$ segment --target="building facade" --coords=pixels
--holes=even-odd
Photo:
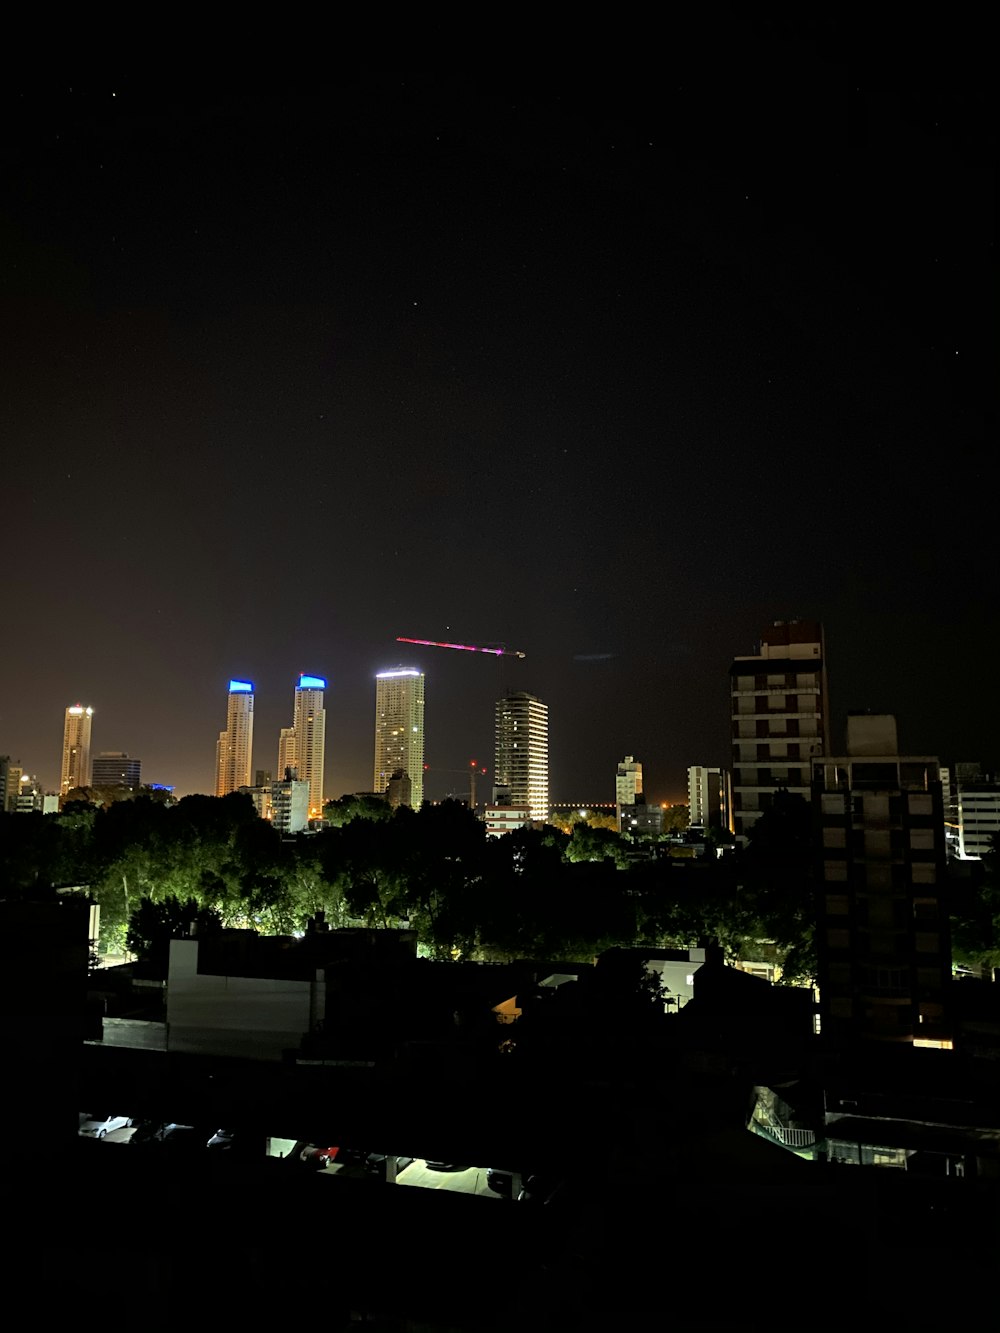
[[[299,779],[295,768],[286,768],[282,779],[272,783],[270,791],[271,816],[274,827],[281,833],[290,834],[301,832],[308,828],[310,813],[310,784],[303,779]]]
[[[297,770],[299,780],[307,782],[309,789],[309,818],[320,818],[322,814],[324,781],[326,711],[324,705],[324,693],[327,683],[326,679],[302,673],[295,691],[292,727],[280,730],[277,771],[280,775],[292,767]]]
[[[415,668],[398,667],[378,674],[376,678],[376,694],[373,789],[376,794],[387,793],[395,771],[406,773],[410,783],[409,800],[404,802],[419,810],[423,802],[425,675]]]
[[[641,800],[643,791],[642,764],[637,762],[632,755],[627,755],[618,763],[616,773],[616,812],[620,831],[622,827],[622,807],[633,807]]]
[[[942,900],[946,871],[942,793],[937,758],[899,755],[893,716],[854,715],[848,718],[847,755],[816,760],[813,764],[814,824],[817,830],[818,946],[822,1028],[824,1036],[934,1045],[948,1044],[946,999],[950,978],[949,916]]]
[[[717,767],[691,766],[688,770],[689,825],[733,833],[732,816],[732,799],[731,776],[727,770]]]
[[[123,752],[101,752],[93,759],[91,785],[95,787],[123,787],[130,790],[137,790],[141,785],[141,760],[137,758],[130,758],[128,754]]]
[[[549,777],[548,706],[533,695],[519,691],[510,691],[496,703],[495,728],[494,806],[528,806],[532,821],[545,821],[549,813]]]
[[[65,714],[60,783],[60,795],[65,796],[70,789],[91,785],[91,763],[90,756],[93,707],[77,704],[67,707]]]
[[[215,794],[220,797],[250,785],[253,737],[254,687],[251,681],[229,680],[226,729],[219,734],[216,750],[216,777]]]
[[[753,823],[771,804],[775,791],[784,788],[809,800],[811,792],[811,763],[824,754],[829,730],[829,711],[823,627],[817,622],[776,622],[763,632],[756,654],[735,658],[730,669],[732,758],[733,830],[742,842]]]

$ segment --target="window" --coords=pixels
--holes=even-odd
[[[934,851],[934,830],[931,828],[927,829],[911,829],[909,837],[910,846],[912,850],[930,851]]]

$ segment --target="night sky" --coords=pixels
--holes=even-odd
[[[427,671],[427,762],[445,771],[492,760],[493,702],[505,686],[531,690],[549,703],[552,799],[613,800],[615,763],[627,752],[642,760],[652,799],[681,799],[689,763],[728,763],[728,666],[774,618],[824,620],[837,744],[848,708],[897,712],[904,747],[950,759],[1000,760],[990,644],[996,633],[995,438],[991,430],[992,124],[969,33],[872,31],[850,18],[736,19],[723,7],[704,31],[656,50],[557,65],[340,68],[325,87],[159,85],[136,78],[6,88],[0,165],[2,605],[0,748],[56,788],[65,706],[94,704],[93,746],[140,756],[145,780],[210,791],[230,676],[257,682],[254,766],[273,769],[299,671],[327,675],[327,795],[371,787],[375,671],[401,663]],[[396,635],[506,644],[528,655],[511,661],[395,645]],[[443,771],[426,782],[432,798],[462,783]]]

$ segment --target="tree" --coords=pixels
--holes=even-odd
[[[169,897],[157,903],[144,896],[128,919],[127,946],[130,951],[144,960],[165,969],[169,961],[169,948],[171,939],[189,935],[193,926],[198,938],[210,937],[221,930],[221,918],[217,911],[202,907],[193,899],[182,901]]]

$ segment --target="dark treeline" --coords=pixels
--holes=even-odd
[[[132,924],[132,945],[144,938],[152,904],[165,919],[202,912],[226,925],[284,934],[299,930],[320,909],[332,926],[409,924],[435,957],[555,956],[586,959],[612,944],[687,945],[718,939],[732,955],[784,958],[789,977],[812,974],[808,809],[792,797],[759,823],[755,841],[743,857],[714,860],[630,859],[631,845],[609,829],[577,824],[569,834],[555,828],[527,829],[489,840],[482,824],[459,802],[393,812],[383,802],[346,798],[327,807],[327,827],[315,834],[283,839],[268,822],[258,819],[247,796],[193,796],[172,805],[144,798],[99,807],[69,803],[58,816],[15,815],[0,820],[0,891],[10,896],[74,885],[86,886],[101,907],[101,949],[122,953]]]

